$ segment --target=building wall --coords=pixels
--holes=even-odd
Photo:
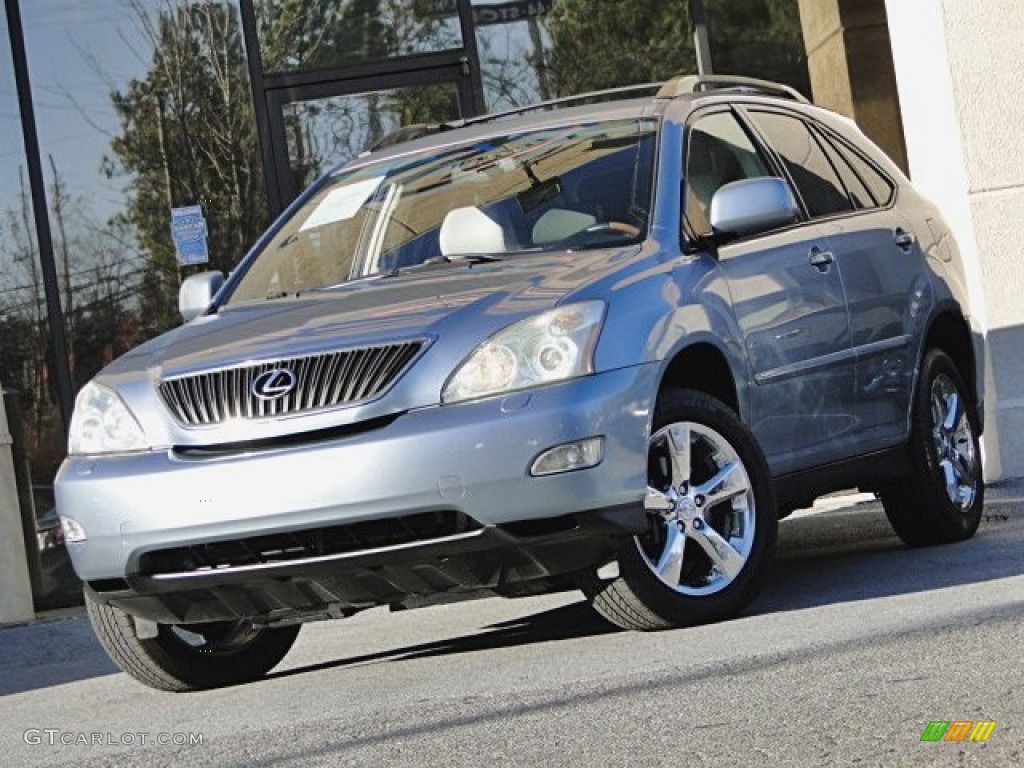
[[[986,376],[987,414],[984,445],[988,479],[1024,475],[1024,319],[1020,286],[1024,277],[1024,243],[1016,223],[1024,220],[1024,101],[1020,97],[1024,84],[1024,41],[1019,33],[1024,23],[1024,4],[1016,0],[985,0],[967,3],[962,0],[886,0],[887,11],[911,176],[920,189],[940,205],[953,226],[968,265],[972,307],[986,334],[990,359]]]
[[[799,0],[799,12],[815,103],[850,117],[902,168],[906,170],[906,150],[899,120],[900,110],[892,61],[884,0]]]

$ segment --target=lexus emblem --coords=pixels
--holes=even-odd
[[[296,376],[292,371],[286,368],[276,368],[259,375],[253,382],[251,390],[254,396],[261,400],[273,400],[284,396],[293,390],[296,385]]]

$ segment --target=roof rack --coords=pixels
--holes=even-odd
[[[681,75],[664,82],[652,82],[600,90],[549,100],[493,113],[437,123],[422,123],[403,127],[387,135],[366,149],[371,152],[423,136],[546,109],[610,97],[653,92],[656,99],[666,99],[718,89],[726,89],[747,93],[787,98],[804,103],[811,103],[795,89],[785,85],[753,78],[727,75]]]
[[[446,128],[454,128],[503,118],[558,106],[581,102],[597,98],[620,96],[631,93],[654,92],[665,85],[660,82],[650,82],[588,92],[549,100],[488,114],[450,121],[442,124]]]
[[[418,123],[406,126],[393,131],[366,148],[365,152],[373,152],[420,137],[477,124],[485,123],[513,116],[594,99],[620,96],[632,93],[656,92],[664,87],[663,82],[650,82],[588,92],[549,100],[498,112],[436,123]]]
[[[760,95],[766,95],[791,99],[803,103],[811,102],[794,88],[777,83],[753,78],[728,75],[685,75],[673,78],[664,83],[655,96],[665,99],[719,89],[726,89]]]

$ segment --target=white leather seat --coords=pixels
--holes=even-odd
[[[503,231],[500,225],[475,206],[455,208],[447,213],[442,223],[439,234],[439,242],[441,253],[445,256],[456,258],[461,255],[480,253],[486,254],[507,252],[507,247]]]

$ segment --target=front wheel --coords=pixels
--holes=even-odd
[[[618,555],[618,577],[606,580],[587,573],[581,585],[595,609],[611,622],[626,629],[652,630],[706,623],[734,617],[748,605],[761,588],[774,550],[777,532],[777,516],[773,485],[766,461],[752,433],[725,404],[703,393],[684,390],[664,393],[659,399],[649,444],[648,488],[644,504],[652,520],[648,532],[625,545]]]
[[[134,618],[115,606],[99,602],[86,587],[85,602],[91,624],[101,644],[109,656],[124,672],[145,685],[163,691],[184,692],[251,682],[261,677],[280,662],[291,648],[299,632],[300,625],[277,628],[257,628],[246,622],[220,622],[186,625],[158,624],[156,637],[143,639],[137,636]]]
[[[983,508],[984,491],[979,440],[979,426],[974,401],[952,360],[941,350],[931,350],[925,356],[911,409],[911,432],[909,444],[910,471],[907,476],[882,488],[879,494],[886,514],[895,532],[909,546],[922,546],[954,542],[970,538],[978,528]]]

